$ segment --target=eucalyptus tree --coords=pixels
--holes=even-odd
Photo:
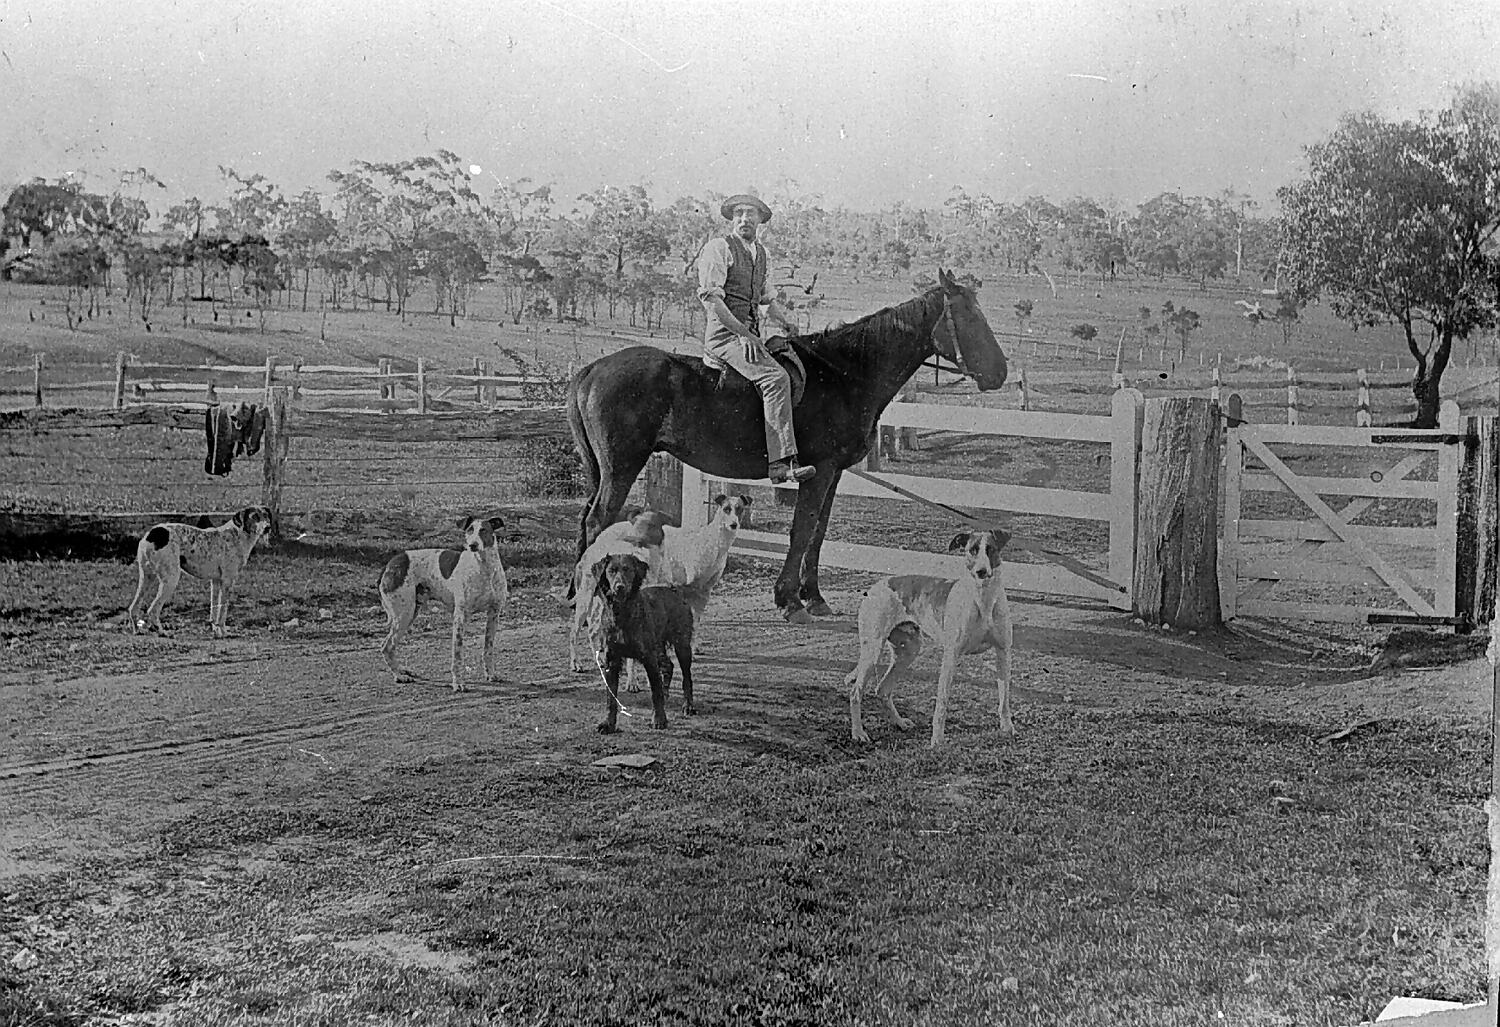
[[[1461,89],[1449,108],[1404,121],[1387,121],[1371,113],[1346,114],[1330,138],[1307,149],[1308,174],[1280,191],[1285,289],[1304,300],[1326,295],[1335,314],[1355,326],[1394,325],[1400,329],[1415,364],[1412,384],[1418,428],[1436,425],[1442,376],[1450,360],[1453,342],[1496,325],[1500,283],[1500,85],[1490,83]]]

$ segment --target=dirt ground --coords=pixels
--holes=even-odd
[[[653,752],[663,740],[649,729],[649,698],[631,695],[621,734],[601,741],[593,730],[603,703],[598,677],[568,672],[565,613],[542,588],[517,590],[517,621],[501,632],[501,682],[478,681],[481,626],[476,620],[466,645],[467,693],[447,689],[447,633],[439,610],[425,610],[403,652],[405,664],[426,678],[420,685],[392,685],[377,652],[384,621],[378,609],[359,605],[320,610],[310,618],[246,627],[247,604],[230,608],[237,635],[214,641],[206,625],[206,594],[186,584],[173,604],[173,638],[131,637],[106,596],[98,606],[10,635],[0,676],[0,878],[59,869],[151,840],[154,828],[203,804],[264,791],[322,771],[494,747],[497,736],[556,730],[578,743],[553,759],[589,762],[603,752]],[[1491,674],[1479,640],[1316,625],[1240,621],[1222,636],[1193,636],[1144,628],[1119,611],[1016,594],[1012,705],[1021,736],[1038,705],[1192,713],[1212,710],[1249,720],[1321,720],[1329,733],[1370,721],[1419,717],[1466,725],[1488,724]],[[696,675],[702,715],[670,733],[737,732],[767,753],[850,750],[842,679],[856,655],[853,615],[868,577],[833,574],[826,594],[840,615],[807,629],[785,625],[769,602],[769,566],[748,562],[711,605]],[[937,666],[935,655],[925,650],[903,698],[919,727],[900,737],[865,712],[878,746],[923,746]],[[994,714],[986,665],[965,659],[949,728],[950,745],[964,746],[966,729]],[[99,572],[128,599],[131,567],[106,563]]]

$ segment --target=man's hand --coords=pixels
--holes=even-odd
[[[765,354],[765,349],[760,339],[753,334],[748,334],[742,337],[745,360],[750,363],[758,363]]]

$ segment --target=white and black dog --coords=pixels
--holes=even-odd
[[[149,628],[165,634],[160,617],[162,609],[171,598],[183,573],[208,581],[210,588],[210,623],[215,637],[225,637],[228,595],[256,544],[271,526],[271,514],[266,507],[254,506],[238,510],[227,523],[213,528],[202,528],[180,523],[164,523],[153,526],[137,544],[138,587],[127,611],[132,630],[138,633]],[[157,592],[142,616],[141,607],[149,589],[154,583]]]
[[[949,552],[962,550],[966,572],[956,580],[920,575],[903,575],[886,578],[871,587],[862,601],[858,612],[859,655],[856,667],[844,680],[849,692],[851,734],[855,742],[869,742],[861,717],[861,694],[875,683],[889,722],[904,732],[913,724],[898,713],[892,695],[897,679],[916,660],[923,635],[943,649],[932,727],[931,745],[942,744],[951,689],[959,656],[995,650],[1001,730],[1008,737],[1014,731],[1009,704],[1010,651],[1013,637],[999,554],[1011,535],[1000,529],[958,534],[949,544]]]
[[[472,614],[485,611],[484,665],[486,680],[495,681],[494,646],[501,612],[508,601],[508,584],[495,531],[505,524],[500,517],[464,516],[455,522],[464,533],[464,549],[414,549],[397,554],[386,564],[379,582],[380,601],[389,619],[389,633],[381,651],[396,683],[412,677],[399,672],[395,651],[410,628],[423,598],[434,597],[452,614],[451,643],[451,687],[454,692],[466,690],[461,671],[461,646],[465,620]]]

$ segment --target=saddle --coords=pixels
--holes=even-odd
[[[790,379],[792,404],[794,408],[801,403],[806,384],[806,369],[787,336],[774,336],[764,341],[766,350],[788,373]],[[739,372],[712,354],[704,352],[701,359],[710,372],[717,372],[719,388],[755,389],[753,384]]]

